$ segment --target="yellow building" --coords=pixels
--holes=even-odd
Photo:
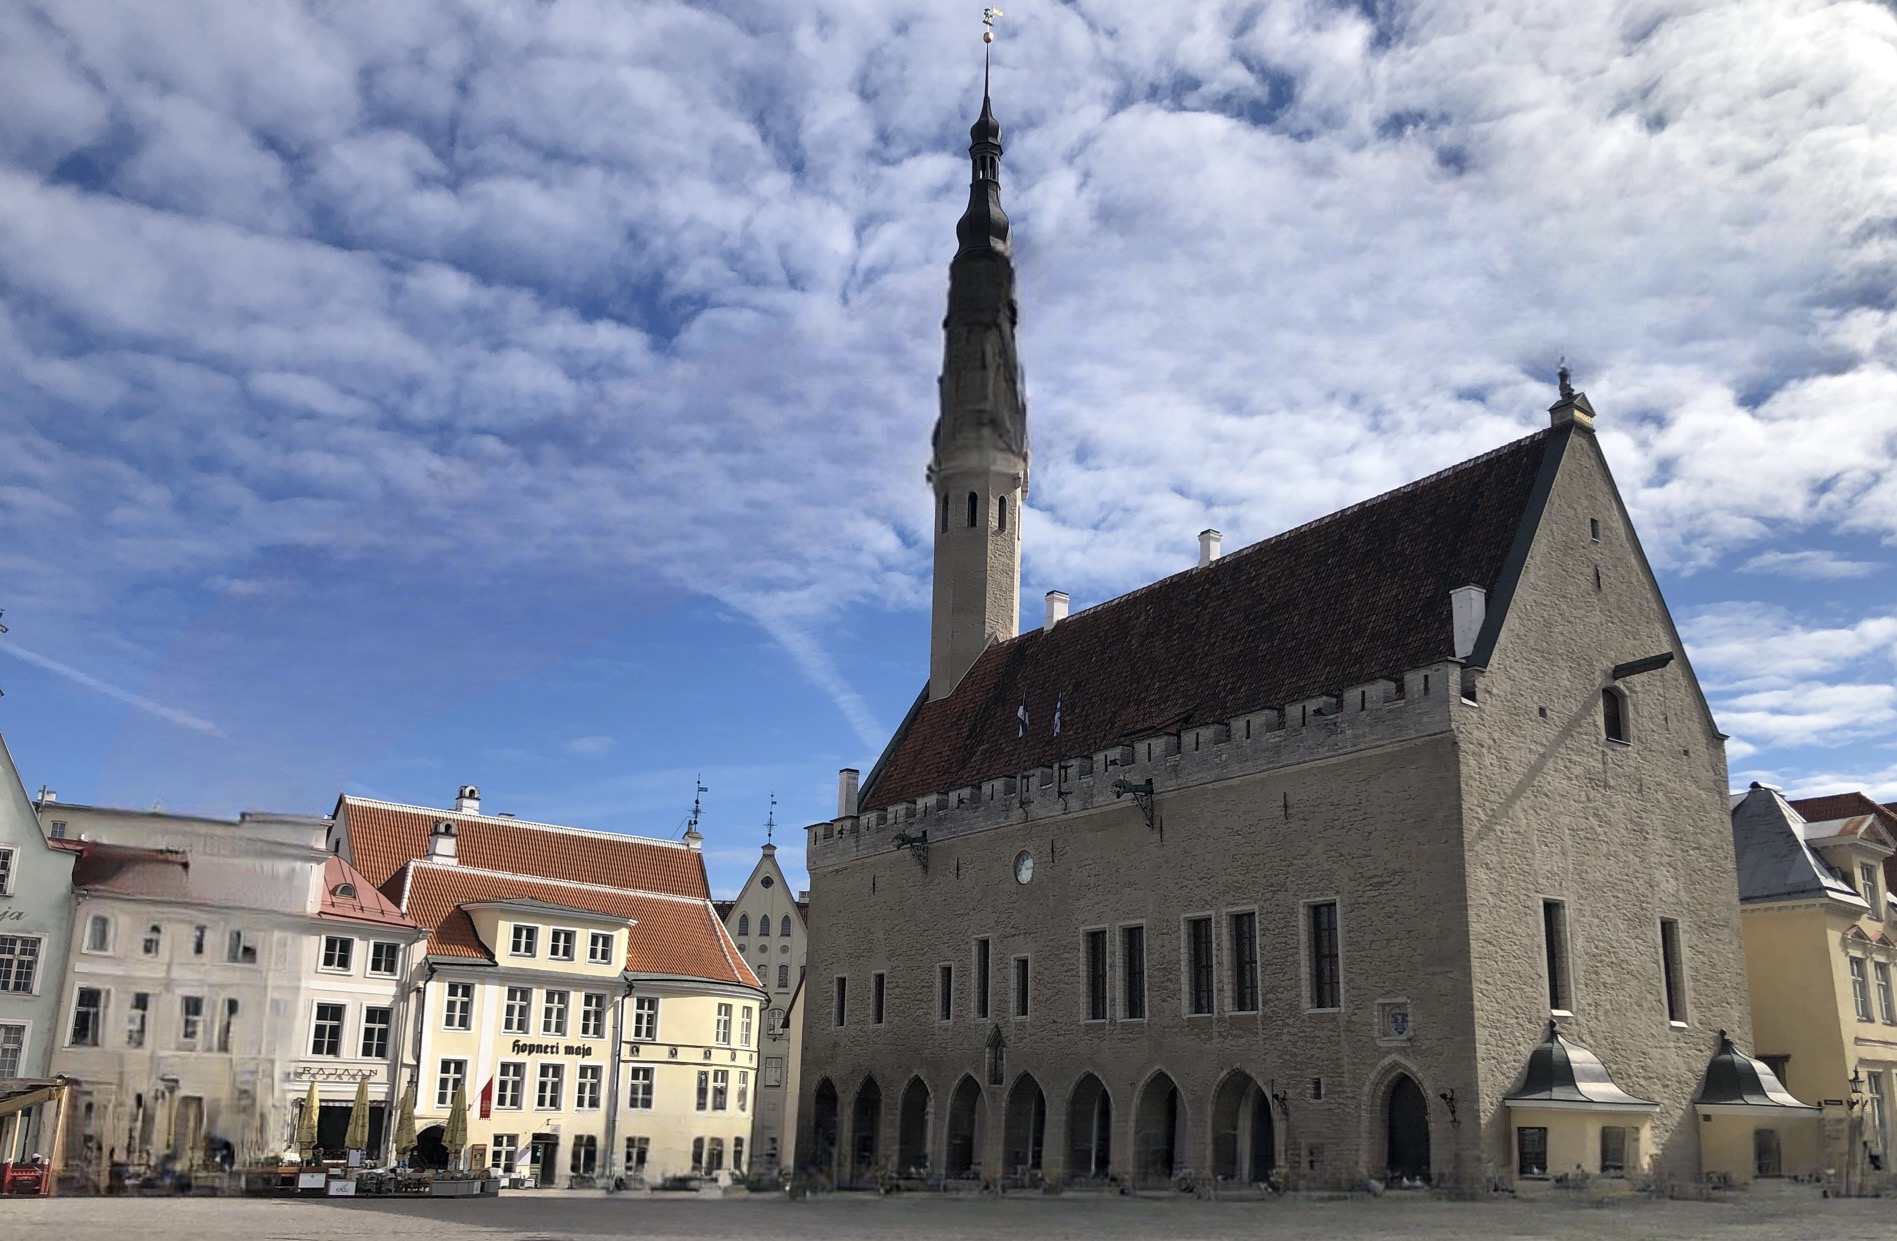
[[[727,935],[711,903],[695,832],[677,843],[481,815],[476,791],[465,786],[453,812],[345,797],[338,803],[333,844],[429,933],[426,955],[405,978],[407,1025],[400,1051],[404,1081],[417,1086],[418,1161],[491,1167],[523,1184],[578,1185],[741,1174],[748,1162],[765,993]],[[468,1146],[453,1152],[442,1144],[458,1089],[467,1098]]]
[[[1892,977],[1897,965],[1892,906],[1883,876],[1884,864],[1897,850],[1897,817],[1859,793],[1789,802],[1776,790],[1756,783],[1735,799],[1732,814],[1748,984],[1757,1052],[1792,1095],[1822,1107],[1823,1121],[1810,1141],[1761,1130],[1732,1145],[1726,1157],[1734,1178],[1819,1173],[1841,1192],[1860,1192],[1889,1183],[1891,1093],[1897,1076],[1897,1013]]]

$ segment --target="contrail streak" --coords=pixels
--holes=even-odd
[[[75,668],[12,643],[0,644],[0,651],[15,656],[23,661],[56,674],[80,685],[122,702],[154,716],[211,737],[224,738],[228,735],[214,723],[184,711],[173,708],[109,684]]]

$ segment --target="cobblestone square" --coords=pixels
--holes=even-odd
[[[900,1238],[921,1241],[974,1241],[1010,1237],[1070,1241],[1222,1241],[1227,1238],[1470,1241],[1480,1238],[1612,1239],[1686,1241],[1884,1241],[1897,1227],[1897,1201],[1865,1199],[1834,1201],[1792,1196],[1710,1203],[1627,1200],[1600,1204],[1562,1200],[1449,1203],[1409,1197],[1339,1201],[1215,1202],[1089,1198],[946,1199],[933,1196],[840,1196],[799,1203],[773,1198],[671,1201],[521,1193],[494,1200],[361,1201],[205,1199],[82,1199],[0,1202],[0,1239],[55,1237],[68,1241],[205,1241],[212,1238],[293,1241],[319,1237],[336,1241],[567,1241],[600,1236],[635,1236],[657,1240],[734,1237],[800,1241]]]

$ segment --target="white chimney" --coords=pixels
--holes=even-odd
[[[465,785],[459,787],[454,808],[457,813],[472,814],[480,814],[480,796],[478,788],[472,785]]]
[[[839,770],[837,818],[845,818],[858,814],[859,769],[845,768]]]
[[[1059,622],[1067,617],[1069,613],[1070,596],[1065,592],[1051,589],[1045,595],[1044,631],[1050,630]]]
[[[1472,652],[1486,617],[1486,589],[1475,585],[1464,585],[1451,590],[1453,640],[1455,658],[1464,659]]]
[[[442,820],[437,822],[429,838],[427,849],[428,860],[449,865],[458,865],[456,830],[452,822]]]
[[[43,803],[57,803],[57,792],[43,785],[38,794],[38,802]]]
[[[1199,533],[1199,566],[1204,567],[1219,558],[1222,535],[1218,530],[1209,528]]]

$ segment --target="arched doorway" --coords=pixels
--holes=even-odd
[[[417,1132],[417,1145],[410,1157],[410,1166],[428,1169],[445,1169],[449,1167],[450,1154],[445,1144],[445,1128],[441,1125],[430,1125]]]
[[[1250,1075],[1242,1071],[1234,1071],[1224,1079],[1214,1097],[1212,1114],[1213,1146],[1212,1171],[1215,1178],[1241,1184],[1260,1184],[1272,1179],[1276,1166],[1275,1133],[1269,1096]]]
[[[906,1175],[925,1176],[930,1168],[930,1148],[929,1137],[933,1119],[932,1099],[929,1089],[920,1077],[914,1077],[909,1082],[900,1101],[898,1144],[898,1171]]]
[[[835,1178],[835,1161],[839,1136],[839,1102],[836,1087],[826,1078],[819,1082],[814,1093],[812,1109],[812,1140],[810,1152],[803,1162],[807,1171],[824,1177]]]
[[[1023,1073],[1017,1080],[1008,1097],[1006,1111],[1003,1174],[1019,1176],[1042,1169],[1046,1107],[1044,1094],[1031,1074]]]
[[[1387,1133],[1387,1167],[1391,1180],[1427,1183],[1430,1177],[1430,1130],[1426,1096],[1415,1080],[1407,1074],[1399,1074],[1390,1087],[1386,1101]]]
[[[1068,1143],[1067,1174],[1069,1179],[1105,1178],[1110,1173],[1112,1107],[1109,1093],[1096,1075],[1087,1072],[1076,1084],[1070,1098],[1067,1127]]]
[[[948,1176],[969,1176],[979,1173],[983,1122],[982,1091],[973,1078],[965,1075],[957,1084],[951,1096],[945,1146],[944,1169]]]
[[[881,1112],[881,1095],[880,1088],[874,1077],[868,1077],[858,1089],[852,1113],[852,1137],[850,1171],[853,1179],[863,1179],[871,1177],[877,1169]]]
[[[1135,1175],[1144,1181],[1170,1180],[1182,1166],[1180,1158],[1184,1111],[1179,1091],[1170,1076],[1161,1071],[1149,1078],[1139,1095],[1135,1113]]]

